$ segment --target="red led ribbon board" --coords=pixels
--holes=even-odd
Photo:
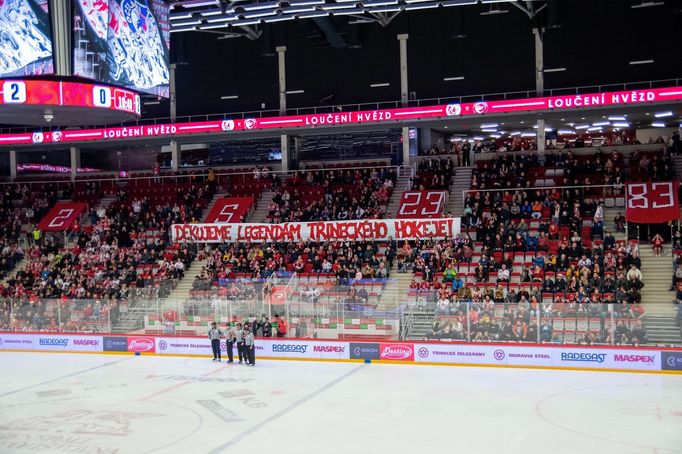
[[[626,220],[630,222],[639,223],[661,223],[679,219],[680,215],[680,210],[678,194],[678,181],[670,181],[666,182],[627,183],[626,206]]]
[[[71,228],[83,211],[87,208],[87,204],[83,203],[57,203],[39,223],[38,228],[42,231],[63,231]]]
[[[397,214],[396,218],[430,218],[439,217],[442,215],[446,200],[446,191],[426,190],[421,191],[406,191],[402,194],[400,207]]]
[[[226,197],[217,200],[211,211],[205,220],[206,223],[238,223],[243,221],[253,205],[254,201],[253,197],[236,197],[230,198]]]
[[[493,114],[528,111],[566,110],[668,102],[682,99],[682,87],[670,87],[627,91],[531,98],[511,100],[484,101],[473,103],[452,104],[351,112],[310,114],[306,115],[237,119],[188,123],[174,123],[154,125],[63,131],[55,135],[48,131],[29,133],[0,135],[0,145],[17,145],[59,141],[69,143],[103,140],[114,140],[171,136],[185,136],[209,133],[220,133],[229,134],[235,131],[243,131],[291,128],[310,128],[320,126],[328,126],[395,123],[403,121],[436,118],[453,118],[463,116],[482,116]]]

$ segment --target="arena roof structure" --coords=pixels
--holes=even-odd
[[[682,71],[682,61],[675,57],[679,43],[680,4],[672,1],[610,0],[473,1],[417,2],[410,0],[389,0],[358,2],[311,0],[271,2],[176,1],[171,11],[172,54],[177,82],[178,115],[267,110],[279,108],[278,75],[279,51],[286,49],[287,107],[327,106],[400,100],[400,62],[398,34],[406,37],[410,100],[533,90],[536,78],[535,59],[536,39],[540,37],[543,49],[542,71],[545,89],[678,78]],[[151,99],[142,105],[143,117],[167,116],[169,100]],[[345,8],[356,10],[356,14],[338,14]]]

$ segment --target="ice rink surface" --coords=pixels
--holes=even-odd
[[[331,453],[553,453],[682,453],[682,375],[627,374],[490,368],[284,361],[259,361],[255,368],[213,362],[209,359],[173,357],[18,353],[1,353],[0,358],[0,453],[217,453],[224,452]]]

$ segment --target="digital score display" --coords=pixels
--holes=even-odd
[[[25,80],[10,79],[0,81],[1,90],[0,105],[25,105],[79,107],[108,109],[140,115],[141,107],[140,96],[132,91],[120,88],[101,85],[59,81],[48,81],[31,79]]]

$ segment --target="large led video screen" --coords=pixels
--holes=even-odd
[[[168,20],[169,6],[162,0],[74,0],[73,44],[74,48],[74,74],[80,76],[150,94],[165,97],[169,96],[169,61],[170,29]]]
[[[48,0],[0,0],[0,78],[49,74],[54,73],[52,33],[48,7]]]

